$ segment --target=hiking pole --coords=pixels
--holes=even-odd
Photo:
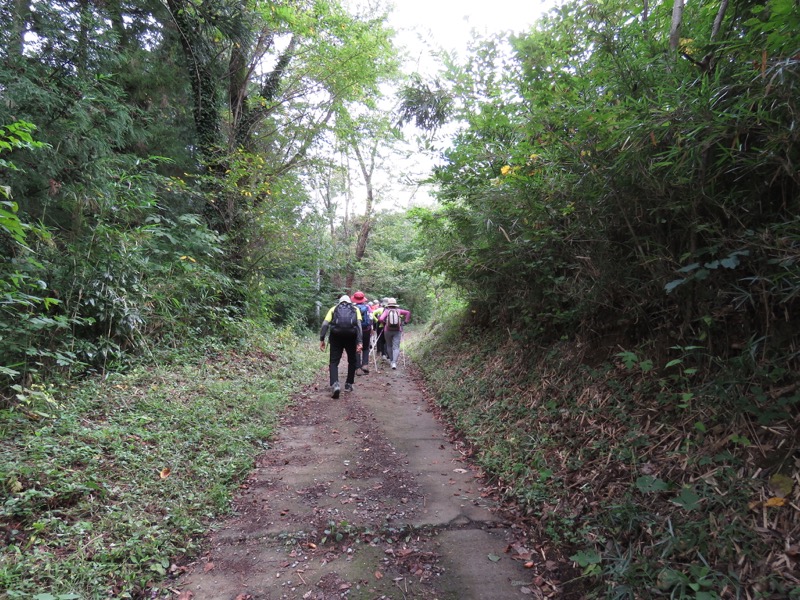
[[[380,335],[382,335],[382,331],[381,334],[375,336],[375,343],[373,347],[373,352],[372,352],[375,369],[376,373],[380,373],[378,366],[377,356],[377,352],[376,350],[377,346],[377,342]]]
[[[381,330],[380,334],[377,336],[378,340],[379,340],[382,336],[384,340],[384,347],[381,353],[376,351],[376,361],[378,358],[377,354],[381,354],[381,358],[383,361],[383,359],[386,355],[388,351],[386,347],[386,338],[384,334],[386,330]],[[376,342],[376,350],[377,348],[377,340]]]

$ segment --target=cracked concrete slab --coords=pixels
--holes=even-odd
[[[444,428],[428,408],[424,391],[407,366],[394,371],[387,369],[357,378],[355,391],[331,400],[326,383],[327,369],[319,374],[315,388],[297,396],[281,422],[271,446],[261,457],[235,501],[234,515],[209,535],[207,554],[190,566],[178,581],[181,600],[328,600],[341,599],[506,600],[541,597],[524,565],[509,550],[517,533],[498,511],[498,506],[485,491],[479,473],[449,440]]]

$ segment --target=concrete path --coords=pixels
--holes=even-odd
[[[264,453],[235,502],[235,515],[210,536],[208,554],[191,566],[179,582],[180,600],[295,600],[374,599],[505,600],[546,597],[533,583],[530,553],[514,535],[521,533],[504,520],[474,467],[466,462],[429,409],[423,389],[411,372],[411,366],[401,364],[394,372],[386,362],[380,370],[356,378],[355,391],[331,400],[327,384],[327,370],[319,375],[316,385],[298,396],[279,427],[271,448]],[[347,362],[344,358],[340,370],[343,382]]]

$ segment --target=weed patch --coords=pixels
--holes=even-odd
[[[86,599],[112,597],[156,597],[153,581],[163,581],[174,568],[173,558],[196,553],[198,540],[213,520],[229,510],[231,496],[253,465],[254,457],[267,447],[277,418],[295,390],[313,378],[325,358],[313,344],[299,344],[289,330],[253,336],[236,347],[220,347],[183,356],[177,355],[167,364],[142,364],[127,374],[116,374],[61,391],[50,416],[9,411],[0,414],[1,445],[0,450],[0,523],[6,542],[0,555],[0,587],[8,598],[29,598],[42,593]]]
[[[579,345],[563,341],[544,349],[533,349],[501,333],[471,332],[456,327],[433,338],[418,340],[412,350],[446,418],[467,442],[477,463],[496,480],[498,490],[515,504],[534,541],[548,540],[554,555],[568,556],[580,570],[586,598],[800,598],[797,562],[800,555],[800,479],[797,443],[797,395],[795,388],[742,377],[734,365],[717,364],[714,369],[693,369],[676,360],[667,365],[652,364],[643,351],[618,353],[605,363],[584,364]]]

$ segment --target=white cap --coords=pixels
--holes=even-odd
[[[342,295],[339,299],[339,303],[351,303],[351,300],[349,296],[347,295]]]

